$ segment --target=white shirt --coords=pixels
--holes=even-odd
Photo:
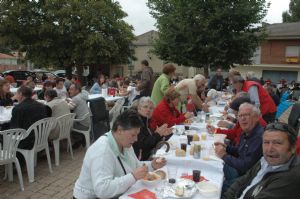
[[[61,89],[55,88],[53,89],[57,92],[58,98],[62,99],[66,99],[68,97],[68,93],[65,87],[65,86]]]
[[[132,147],[124,149],[124,154],[127,153],[127,161],[121,158],[121,160],[127,174],[125,175],[121,165],[117,157],[114,147],[109,139],[110,132],[106,134],[108,136],[102,136],[93,144],[89,147],[84,158],[82,167],[79,178],[76,181],[73,193],[75,198],[82,199],[92,199],[99,198],[104,199],[109,198],[116,197],[127,191],[136,181],[134,177],[131,173],[138,167],[142,165],[138,160],[136,156]],[[151,168],[148,166],[149,170]]]

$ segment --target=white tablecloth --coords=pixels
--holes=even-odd
[[[219,193],[214,197],[209,198],[216,199],[220,198],[222,185],[223,185],[223,176],[224,178],[223,169],[223,160],[219,159],[213,155],[208,154],[212,152],[210,151],[214,141],[212,136],[208,136],[206,141],[202,142],[206,149],[201,151],[205,152],[201,154],[202,158],[198,159],[194,159],[193,156],[189,155],[189,150],[190,146],[188,146],[187,151],[187,157],[176,157],[174,152],[176,151],[172,150],[167,154],[163,156],[167,159],[167,163],[166,167],[177,167],[177,177],[180,177],[184,173],[188,172],[189,175],[192,175],[192,170],[201,170],[201,176],[203,176],[210,182],[214,184],[218,187]],[[119,199],[129,199],[128,195],[142,190],[143,189],[147,189],[155,193],[155,188],[160,185],[154,186],[148,186],[144,184],[140,181],[138,181],[125,193]],[[186,140],[186,136],[173,135],[170,140],[171,144],[179,146],[179,140],[184,138]],[[207,198],[207,196],[203,196],[198,191],[193,198],[198,199]],[[209,160],[203,160],[204,155],[211,157]],[[200,134],[198,130],[199,136]]]
[[[15,94],[17,92],[18,88],[11,87],[10,89],[10,93],[11,92]],[[38,87],[37,85],[34,89],[35,92],[42,90],[42,87]]]
[[[105,98],[106,101],[116,101],[124,97],[120,96],[105,96],[105,97],[101,94],[91,94],[87,97],[90,97],[88,99],[90,100],[95,99],[101,97]]]
[[[10,122],[12,114],[11,116],[11,114],[13,107],[0,107],[1,111],[0,109],[0,124],[2,124]]]

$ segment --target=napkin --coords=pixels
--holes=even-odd
[[[193,180],[193,176],[191,175],[183,175],[185,176],[181,176],[181,178],[192,180]],[[200,177],[200,182],[203,181],[209,181],[203,176]]]
[[[155,193],[152,192],[146,189],[144,189],[140,191],[129,195],[128,196],[132,198],[139,199],[156,199],[156,197]]]

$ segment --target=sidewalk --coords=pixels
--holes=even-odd
[[[49,172],[46,156],[37,159],[37,166],[35,169],[35,182],[29,183],[26,169],[26,165],[22,168],[24,187],[24,192],[20,191],[19,181],[18,179],[17,172],[14,172],[14,182],[8,182],[7,180],[3,181],[4,171],[4,166],[0,166],[0,199],[61,199],[66,198],[71,199],[73,196],[73,187],[75,182],[79,175],[82,163],[85,153],[86,149],[81,147],[77,150],[73,150],[74,160],[71,159],[70,153],[67,153],[65,148],[61,147],[60,160],[60,165],[55,167],[54,158],[54,152],[50,153],[52,165],[53,173]]]

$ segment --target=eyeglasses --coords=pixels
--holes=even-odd
[[[285,132],[287,132],[295,139],[297,139],[297,134],[296,132],[292,127],[285,123],[280,122],[276,122],[274,123],[268,124],[265,129],[265,131],[270,130],[277,130]]]
[[[249,118],[251,114],[249,113],[245,113],[247,114],[239,114],[238,117],[239,119],[244,118]]]

